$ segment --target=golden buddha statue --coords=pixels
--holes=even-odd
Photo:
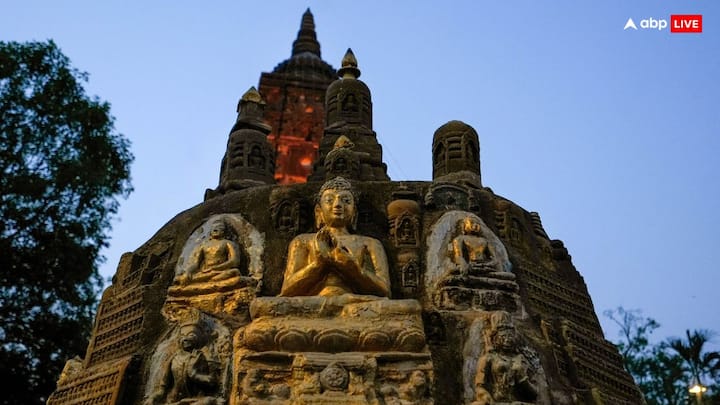
[[[317,233],[299,235],[291,241],[288,251],[288,260],[280,296],[337,296],[349,293],[385,297],[390,296],[390,282],[387,258],[381,242],[371,237],[352,234],[357,216],[357,198],[349,181],[341,177],[336,177],[322,185],[315,208],[316,225],[319,229]]]
[[[208,238],[195,246],[189,256],[187,261],[180,269],[168,291],[169,296],[174,297],[184,296],[189,297],[195,297],[205,294],[211,294],[229,291],[246,286],[254,286],[257,282],[252,278],[242,274],[243,258],[241,249],[230,233],[224,220],[218,219],[210,223]]]
[[[498,267],[497,254],[494,247],[483,236],[481,223],[472,216],[468,216],[462,220],[461,231],[462,234],[453,239],[450,249],[453,262],[458,266],[461,274],[493,272]]]
[[[210,239],[198,246],[192,254],[188,263],[184,269],[184,273],[178,276],[176,280],[177,284],[186,285],[190,282],[217,281],[240,275],[238,268],[241,263],[240,258],[240,250],[236,242],[227,239],[225,222],[217,221],[211,225],[210,234]]]

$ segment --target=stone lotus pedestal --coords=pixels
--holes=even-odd
[[[247,319],[248,303],[252,301],[255,297],[257,286],[257,280],[247,277],[239,277],[211,284],[217,288],[213,290],[205,286],[197,286],[193,285],[182,288],[174,286],[170,287],[165,303],[165,311],[173,311],[179,308],[195,308],[219,318],[228,319],[236,319],[236,323]],[[195,295],[187,293],[196,289],[202,292]]]
[[[255,299],[250,306],[252,322],[235,337],[234,390],[231,396],[231,404],[432,404],[428,388],[433,377],[432,364],[423,329],[420,304],[415,300],[392,300],[384,298],[348,294],[335,297],[265,297]]]
[[[440,281],[434,295],[435,306],[447,310],[505,310],[513,312],[520,308],[520,298],[518,294],[519,288],[513,273],[505,272],[490,272],[480,275],[452,275],[445,278]]]

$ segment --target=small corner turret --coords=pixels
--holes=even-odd
[[[263,119],[264,110],[266,104],[261,95],[255,88],[251,87],[241,98],[238,104],[238,118],[230,133],[226,152],[222,161],[219,185],[215,190],[206,190],[205,200],[231,191],[235,191],[261,185],[274,184],[275,159],[273,151],[267,139],[267,135],[271,132],[271,128]]]
[[[448,122],[437,129],[434,134],[432,147],[433,177],[433,182],[460,182],[477,188],[481,187],[481,178],[479,148],[479,136],[473,127],[461,121],[454,120]]]

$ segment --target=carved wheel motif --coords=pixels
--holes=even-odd
[[[320,383],[325,390],[336,391],[342,391],[347,387],[349,379],[348,372],[343,367],[336,363],[330,363],[320,374]]]

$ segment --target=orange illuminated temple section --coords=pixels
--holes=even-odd
[[[262,73],[258,89],[267,103],[263,119],[273,128],[267,138],[275,152],[276,163],[275,170],[275,180],[280,184],[304,183],[311,172],[313,164],[317,157],[318,146],[324,130],[325,105],[325,93],[328,86],[337,77],[336,70],[330,65],[321,59],[320,45],[317,40],[313,16],[308,9],[304,14],[297,38],[294,42],[291,57],[277,65],[271,73]]]

